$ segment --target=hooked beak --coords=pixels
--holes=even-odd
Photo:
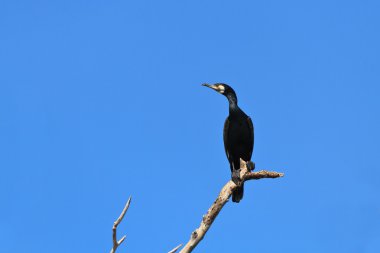
[[[224,85],[218,84],[211,85],[206,83],[205,83],[201,85],[204,86],[205,86],[210,88],[216,91],[221,94],[225,95],[224,92],[225,94],[225,89]]]
[[[205,86],[215,90],[218,91],[217,87],[214,85],[212,85],[205,83],[201,85],[204,86]]]

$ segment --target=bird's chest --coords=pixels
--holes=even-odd
[[[248,135],[249,134],[248,129],[248,127],[245,121],[241,120],[231,120],[229,125],[228,134],[227,132],[230,145],[235,147],[245,143]]]

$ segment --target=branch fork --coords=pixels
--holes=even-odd
[[[130,196],[123,210],[117,220],[114,222],[112,230],[113,232],[113,246],[110,252],[111,253],[115,253],[117,249],[124,241],[126,237],[126,235],[125,235],[119,240],[117,240],[117,228],[123,219],[130,205],[131,201],[131,197]]]
[[[193,251],[193,250],[199,243],[202,240],[223,207],[228,201],[236,187],[238,187],[231,179],[222,189],[214,202],[207,212],[202,218],[201,224],[196,230],[192,232],[190,239],[187,243],[181,250],[179,253],[188,253]],[[256,180],[264,178],[276,178],[285,176],[283,173],[276,172],[263,170],[256,172],[252,172],[249,170],[254,168],[254,166],[247,166],[247,162],[241,159],[240,160],[240,172],[239,176],[242,183],[249,180]],[[169,253],[173,253],[180,248],[178,246]]]

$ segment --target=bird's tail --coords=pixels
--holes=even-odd
[[[234,192],[232,194],[232,201],[236,203],[239,203],[242,198],[243,198],[244,190],[244,183],[242,182],[240,186],[235,188]]]

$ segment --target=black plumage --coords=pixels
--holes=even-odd
[[[229,115],[225,121],[223,133],[224,145],[227,158],[230,164],[231,174],[232,179],[238,186],[232,195],[232,201],[238,203],[243,198],[244,188],[244,183],[240,181],[239,173],[240,171],[240,158],[247,162],[251,160],[254,143],[254,128],[250,117],[244,113],[244,111],[239,108],[236,93],[228,84],[218,83],[213,85],[203,84],[203,85],[213,89],[226,97],[229,103]]]

